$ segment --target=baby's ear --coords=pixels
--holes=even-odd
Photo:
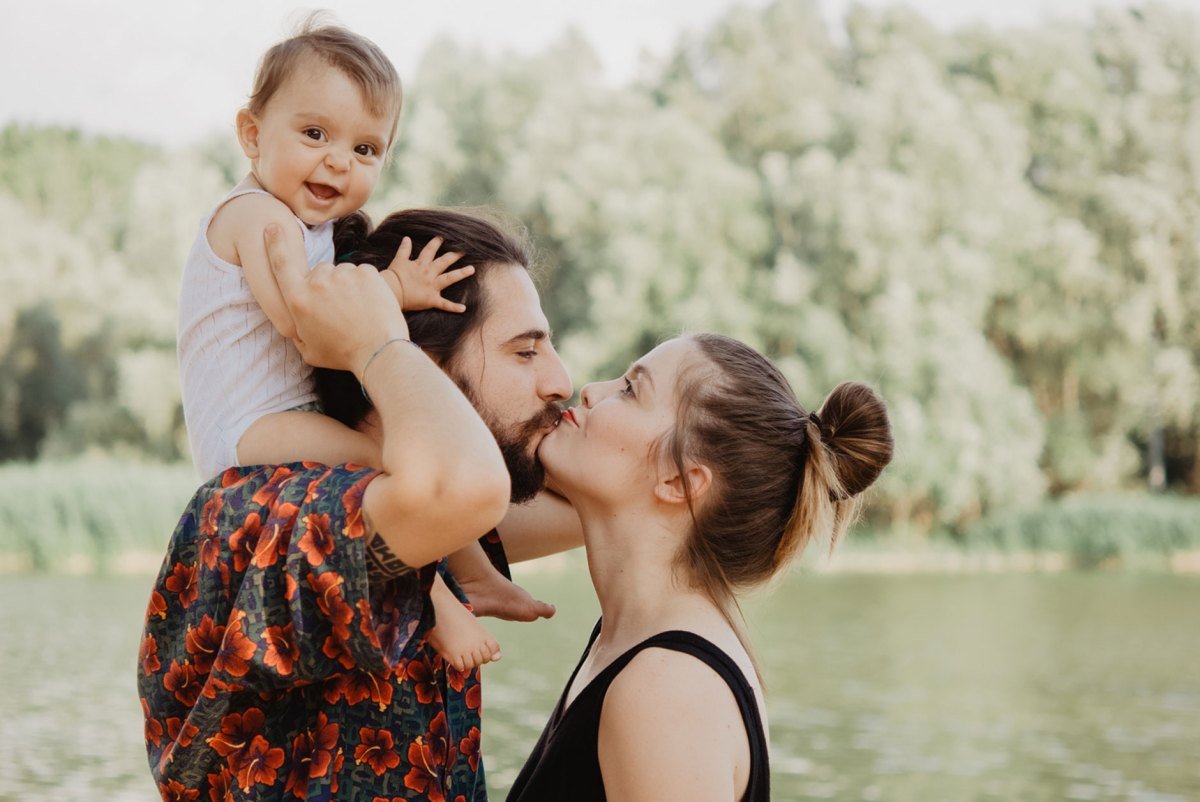
[[[239,143],[245,156],[249,159],[253,160],[258,158],[259,154],[258,140],[259,136],[259,125],[256,117],[248,109],[244,108],[238,111],[235,122]]]

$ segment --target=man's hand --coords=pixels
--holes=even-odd
[[[438,257],[437,253],[443,242],[442,237],[435,237],[429,241],[415,260],[411,259],[412,245],[411,239],[406,236],[402,240],[396,255],[387,269],[395,278],[398,285],[398,300],[404,310],[434,309],[462,313],[466,308],[463,304],[451,302],[441,296],[441,292],[447,287],[473,274],[474,266],[467,266],[451,270],[447,269],[462,257],[462,253],[448,252]]]
[[[297,262],[286,247],[282,228],[277,224],[271,224],[263,231],[268,260],[283,299],[295,324],[295,343],[305,361],[310,365],[351,371],[358,375],[371,353],[390,338],[408,338],[408,330],[399,305],[387,282],[375,267],[366,265],[320,263],[308,271],[304,264]]]

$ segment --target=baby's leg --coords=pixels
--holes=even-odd
[[[428,640],[443,658],[461,672],[465,672],[492,661],[499,660],[501,656],[500,647],[496,641],[449,589],[441,577],[436,576],[431,591],[431,597],[437,625],[429,632]]]
[[[533,621],[539,618],[548,618],[554,615],[556,609],[553,605],[534,599],[529,593],[506,578],[493,566],[477,541],[449,555],[448,564],[451,573],[469,599],[478,616],[490,616],[513,621]]]
[[[237,446],[237,457],[240,465],[277,464],[300,461],[309,461],[330,465],[339,465],[347,462],[365,466],[378,466],[380,462],[379,447],[370,437],[346,426],[331,417],[312,411],[291,410],[264,416],[255,421],[242,436]]]

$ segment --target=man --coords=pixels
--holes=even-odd
[[[304,464],[234,468],[200,488],[174,534],[148,609],[138,671],[151,767],[164,799],[378,799],[485,800],[481,758],[478,672],[461,673],[443,663],[428,643],[431,564],[498,525],[511,497],[529,497],[542,482],[535,448],[557,420],[557,403],[570,395],[572,386],[553,347],[521,244],[487,221],[450,211],[395,214],[355,248],[354,260],[372,262],[372,252],[393,253],[402,235],[420,248],[432,228],[478,272],[458,285],[473,315],[457,320],[405,319],[386,283],[396,277],[369,265],[320,265],[311,271],[285,260],[275,228],[267,232],[267,248],[280,289],[296,322],[298,347],[309,364],[354,374],[348,395],[343,374],[324,374],[327,410],[380,440],[382,471]],[[522,558],[545,550],[546,534],[556,532],[557,546],[574,543],[569,510],[550,498],[506,517],[502,530]]]

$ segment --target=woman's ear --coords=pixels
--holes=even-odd
[[[669,504],[686,504],[689,492],[693,503],[700,501],[710,489],[712,482],[711,470],[707,466],[699,464],[691,464],[683,474],[673,471],[659,479],[655,487],[655,494],[659,501]]]
[[[256,117],[248,109],[244,108],[238,111],[235,121],[238,140],[244,154],[248,159],[255,160],[259,155],[259,124]]]

